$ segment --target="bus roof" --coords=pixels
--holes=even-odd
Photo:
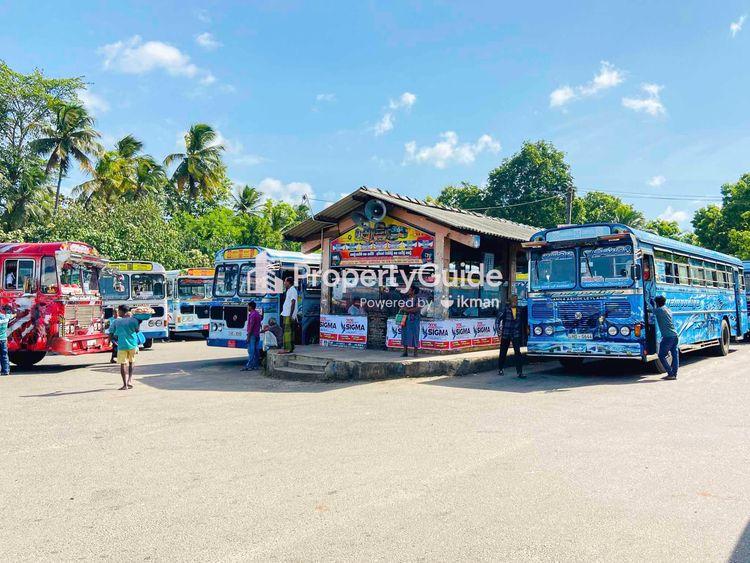
[[[738,266],[742,266],[743,262],[736,257],[690,244],[618,223],[592,223],[581,225],[573,225],[548,229],[540,231],[532,236],[532,240],[542,237],[546,240],[547,234],[551,232],[558,232],[566,230],[584,229],[590,227],[605,227],[616,228],[621,232],[629,232],[633,234],[639,242],[652,245],[661,248],[698,256],[702,258],[723,262]],[[576,240],[576,237],[571,237],[571,241]]]
[[[201,278],[212,279],[214,275],[214,268],[208,268],[205,267],[201,268],[189,268],[186,270],[170,270],[165,273],[169,279],[184,278]]]
[[[251,259],[261,253],[266,253],[269,259],[283,262],[306,263],[320,263],[321,259],[321,255],[317,253],[310,254],[294,251],[274,249],[264,247],[252,246],[233,246],[221,250],[215,253],[215,259],[216,263],[227,261],[239,261]]]
[[[68,251],[77,254],[99,256],[98,252],[95,248],[88,244],[74,241],[67,241],[65,242],[48,242],[10,243],[0,244],[0,254],[21,254],[38,256],[47,255],[52,255],[59,251]]]
[[[150,272],[159,273],[166,273],[165,268],[160,264],[155,262],[143,261],[119,260],[112,260],[106,265],[111,269],[117,270],[121,272],[138,273],[146,273]]]

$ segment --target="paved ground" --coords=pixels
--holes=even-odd
[[[468,377],[400,380],[352,385],[289,383],[240,374],[236,351],[207,349],[202,342],[162,343],[142,355],[135,389],[120,393],[114,369],[98,358],[47,358],[37,372],[0,379],[0,497],[0,560],[140,559],[163,560],[442,560],[583,561],[749,561],[750,553],[750,345],[738,345],[728,358],[691,357],[677,382],[663,382],[631,365],[595,365],[575,376],[564,375],[551,364],[537,365],[528,381],[482,374]]]

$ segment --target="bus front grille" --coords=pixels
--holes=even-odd
[[[209,317],[209,306],[207,305],[196,305],[195,308],[195,312],[199,319],[208,319]]]
[[[612,302],[606,303],[605,309],[606,311],[606,316],[609,318],[629,318],[631,315],[631,308],[630,304],[626,300],[621,302]]]
[[[539,320],[551,320],[553,315],[553,307],[551,301],[542,301],[538,302],[532,302],[531,307],[531,314],[532,318]]]
[[[567,329],[592,329],[596,328],[601,311],[601,307],[599,302],[589,302],[582,301],[578,302],[562,302],[558,303],[558,314],[563,326]]]
[[[94,305],[65,304],[64,314],[65,320],[77,320],[79,328],[88,328],[99,315],[99,307]]]

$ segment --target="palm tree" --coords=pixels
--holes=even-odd
[[[5,230],[10,231],[22,228],[33,222],[41,223],[48,217],[52,208],[54,193],[51,186],[46,184],[47,179],[46,175],[40,167],[30,167],[21,172],[18,185],[6,194],[5,208],[2,217],[2,222]]]
[[[235,212],[239,214],[258,215],[263,194],[254,187],[246,185],[237,193],[232,193],[232,197],[234,201],[233,206]]]
[[[620,205],[616,212],[616,222],[617,222],[636,228],[640,228],[644,226],[645,220],[643,213],[635,209],[629,205]]]
[[[94,120],[80,104],[60,104],[56,111],[53,124],[41,128],[42,137],[32,142],[32,149],[47,158],[46,171],[48,175],[54,168],[58,169],[57,187],[55,196],[54,213],[58,211],[62,178],[67,174],[71,163],[71,159],[75,160],[83,170],[93,173],[93,167],[89,155],[99,153],[102,149],[96,140],[100,135],[94,128]]]
[[[212,200],[225,189],[225,168],[222,158],[223,147],[218,141],[218,135],[212,127],[206,124],[200,123],[193,125],[185,136],[185,152],[170,154],[164,160],[164,166],[168,168],[176,163],[177,165],[171,177],[172,182],[176,185],[177,191],[193,199],[200,198]]]
[[[81,200],[88,203],[95,199],[107,202],[111,202],[121,199],[132,201],[155,193],[166,184],[166,175],[162,167],[150,155],[140,154],[144,144],[132,135],[127,135],[118,141],[114,150],[103,153],[96,163],[92,175],[92,179],[76,187],[76,192]]]

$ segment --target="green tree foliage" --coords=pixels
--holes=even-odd
[[[750,205],[750,173],[746,173],[736,182],[722,186],[722,206],[712,204],[698,210],[695,214],[692,222],[696,240],[703,246],[735,255],[744,259],[750,258]]]
[[[623,201],[618,197],[602,192],[594,191],[588,193],[582,198],[578,198],[577,205],[574,206],[574,223],[621,223],[632,227],[639,228],[645,224],[645,216],[631,205]]]
[[[485,190],[480,187],[464,181],[457,185],[451,185],[444,187],[440,194],[435,200],[438,204],[461,209],[477,209],[485,206],[485,199],[487,196]]]
[[[258,215],[263,194],[253,186],[245,185],[236,192],[231,192],[233,203],[233,209],[238,213],[244,213],[252,215]]]
[[[502,162],[500,166],[490,172],[488,179],[484,204],[488,214],[539,227],[550,227],[566,222],[565,209],[566,209],[565,196],[573,182],[569,166],[565,161],[564,154],[547,141],[527,142],[523,144],[520,151]]]

